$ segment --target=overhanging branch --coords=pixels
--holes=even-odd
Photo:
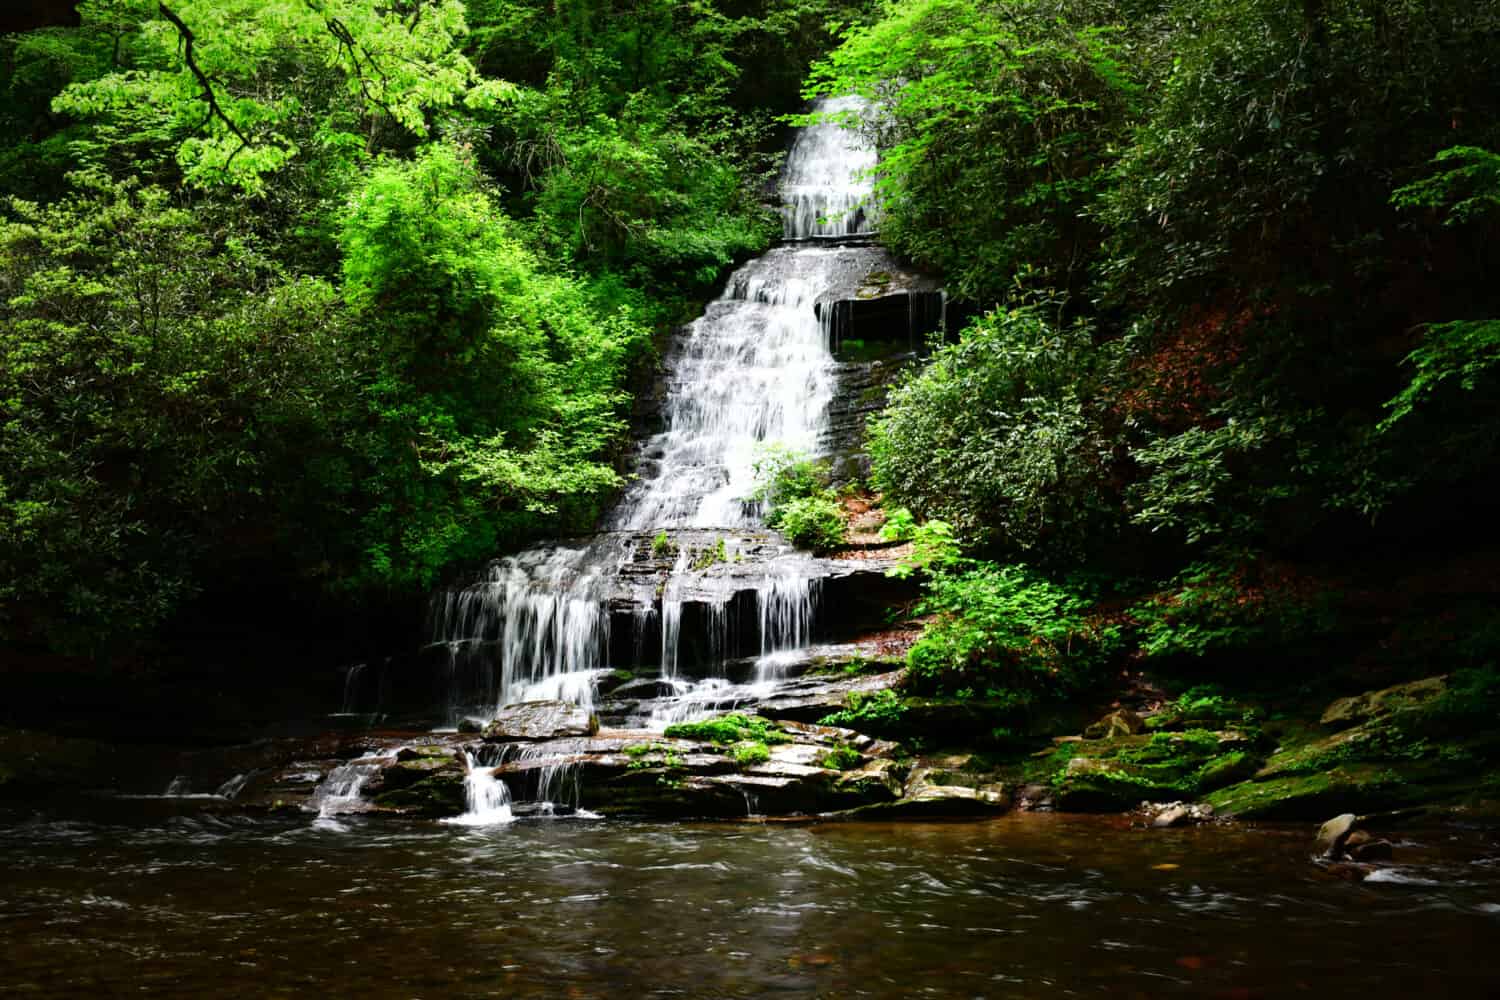
[[[227,129],[239,139],[240,143],[224,164],[226,169],[238,153],[253,143],[233,120],[223,110],[217,99],[211,79],[198,64],[194,55],[195,35],[182,19],[163,2],[159,2],[158,7],[160,12],[176,29],[182,41],[184,62],[197,81],[201,89],[200,99],[207,105],[209,114],[200,128],[206,125],[215,118],[221,121]]]

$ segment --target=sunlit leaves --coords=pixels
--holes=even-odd
[[[504,83],[481,81],[458,47],[466,29],[460,0],[433,0],[407,8],[379,6],[366,0],[173,0],[137,24],[133,66],[67,88],[54,102],[57,110],[97,121],[124,118],[135,135],[149,129],[175,143],[175,156],[190,184],[230,183],[254,194],[266,191],[266,177],[300,155],[316,120],[349,108],[371,127],[382,121],[416,136],[428,135],[434,114],[457,104],[492,105],[510,95]]]

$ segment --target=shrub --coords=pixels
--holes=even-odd
[[[823,496],[797,498],[779,509],[775,525],[796,547],[824,551],[837,547],[844,542],[845,527],[840,508],[836,501]]]
[[[984,691],[989,698],[1010,691],[1036,691],[1059,695],[1083,689],[1095,682],[1109,658],[1124,646],[1121,627],[1088,617],[1089,602],[1074,592],[1045,579],[1027,567],[957,559],[935,573],[918,611],[938,616],[907,655],[914,682],[919,688],[935,692]]]

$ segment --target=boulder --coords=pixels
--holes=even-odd
[[[484,729],[482,737],[485,742],[536,742],[569,737],[585,737],[594,735],[599,729],[597,718],[587,709],[572,703],[554,700],[529,702],[505,706]]]
[[[1003,813],[1011,807],[1011,791],[1001,783],[983,782],[974,777],[925,767],[917,767],[909,774],[902,797],[880,809],[885,814],[931,816],[962,816]]]
[[[1323,725],[1333,728],[1345,728],[1422,706],[1443,694],[1447,687],[1447,675],[1440,675],[1357,695],[1338,699],[1326,708],[1320,720]]]
[[[1315,840],[1316,847],[1322,856],[1332,858],[1340,855],[1347,839],[1355,830],[1359,818],[1352,813],[1344,813],[1329,820],[1320,827]]]
[[[1179,803],[1170,805],[1157,814],[1151,822],[1151,827],[1160,829],[1180,826],[1189,823],[1193,817],[1189,807],[1183,804]]]
[[[1139,715],[1129,709],[1123,708],[1112,712],[1087,727],[1084,731],[1084,737],[1090,740],[1115,739],[1124,736],[1132,736],[1141,733],[1146,726]]]

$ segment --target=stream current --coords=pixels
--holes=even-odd
[[[337,823],[219,813],[191,802],[74,802],[59,812],[0,813],[0,993],[7,996],[356,997],[988,997],[1480,997],[1500,995],[1500,847],[1492,833],[1448,829],[1416,834],[1381,882],[1353,883],[1312,863],[1309,829],[1236,827],[1128,831],[1124,818],[1029,814],[961,824],[710,825],[554,820],[475,828],[347,817]]]

